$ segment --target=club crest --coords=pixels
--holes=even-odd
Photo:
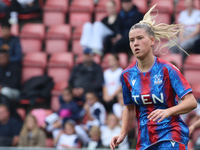
[[[162,76],[160,75],[155,75],[154,78],[154,84],[158,84],[156,85],[161,84],[162,84]]]

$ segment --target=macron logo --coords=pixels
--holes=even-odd
[[[132,84],[134,87],[134,83],[135,85],[136,80],[132,80]]]
[[[175,143],[175,141],[170,141],[173,147],[174,147]]]

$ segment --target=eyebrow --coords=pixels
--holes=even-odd
[[[135,37],[136,38],[144,35],[139,35]],[[128,38],[130,39],[134,39],[135,38],[133,37]]]

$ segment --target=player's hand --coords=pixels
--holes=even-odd
[[[170,112],[166,109],[157,109],[153,111],[148,115],[147,119],[148,118],[150,119],[148,120],[157,121],[157,119],[159,123],[160,122],[164,119],[169,117],[170,116]]]
[[[126,138],[125,137],[124,135],[120,135],[113,137],[111,141],[110,146],[111,150],[115,150],[113,149],[118,146],[121,142],[124,142],[122,141]]]
[[[189,128],[189,136],[191,136],[191,135],[195,129],[195,127],[191,125]]]

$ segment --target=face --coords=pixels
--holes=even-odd
[[[26,124],[28,129],[29,130],[33,130],[36,126],[37,125],[34,119],[35,118],[29,117],[27,120]]]
[[[109,55],[108,59],[109,67],[111,68],[117,66],[118,66],[118,62],[116,58],[112,55]]]
[[[111,114],[108,118],[108,126],[112,129],[116,126],[118,125],[118,121],[117,117],[113,114]]]
[[[0,106],[0,121],[3,121],[8,119],[9,117],[9,113],[6,107],[2,106]]]
[[[97,100],[96,96],[95,95],[91,93],[87,93],[86,96],[86,103],[87,103],[92,106]]]
[[[120,105],[124,105],[123,98],[123,93],[121,91],[117,96],[117,100]]]
[[[66,123],[65,126],[65,130],[66,134],[71,135],[75,134],[75,131],[74,126],[68,123]]]
[[[110,1],[109,0],[106,4],[106,8],[108,15],[116,14],[116,7],[114,3]]]
[[[88,63],[92,62],[93,58],[93,55],[88,54],[84,54],[83,57],[83,61],[84,63]]]
[[[64,101],[66,102],[70,102],[73,98],[72,94],[67,90],[65,90],[64,89],[63,94],[62,96]]]
[[[194,0],[185,0],[185,5],[187,9],[192,9],[194,5]]]
[[[121,3],[122,9],[126,12],[128,12],[132,9],[133,5],[131,1],[129,2],[128,0],[127,2],[123,2]]]
[[[130,30],[129,34],[130,46],[133,53],[137,59],[144,60],[142,59],[146,58],[151,52],[153,56],[153,53],[152,52],[154,44],[155,44],[155,40],[154,37],[149,37],[145,30],[140,28],[135,29],[131,30]]]
[[[8,27],[2,27],[1,33],[2,31],[2,37],[4,38],[8,38],[10,35],[10,28]]]
[[[90,136],[93,141],[99,141],[100,140],[100,136],[99,133],[91,133]]]
[[[8,64],[9,60],[8,55],[3,53],[1,53],[0,56],[0,66],[6,66]]]

